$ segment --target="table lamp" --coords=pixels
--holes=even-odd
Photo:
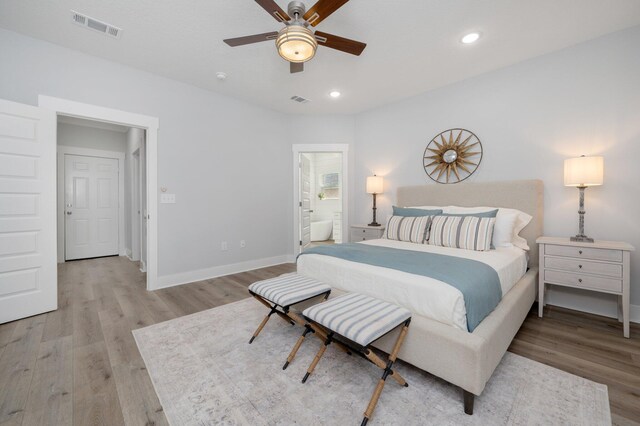
[[[367,225],[372,226],[381,226],[376,220],[376,195],[383,193],[383,178],[375,175],[367,177],[366,186],[366,192],[373,195],[373,221]]]
[[[594,242],[593,238],[587,237],[584,232],[584,217],[585,213],[584,206],[584,189],[591,186],[598,186],[603,184],[603,179],[604,161],[602,156],[595,156],[591,157],[581,156],[581,157],[566,159],[564,162],[564,185],[576,187],[579,189],[579,230],[577,235],[570,238],[571,241],[584,242]]]

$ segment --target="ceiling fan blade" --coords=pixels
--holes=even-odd
[[[358,56],[359,56],[365,48],[367,44],[360,42],[338,36],[318,31],[316,31],[315,34],[318,44],[324,46]]]
[[[266,33],[258,34],[247,36],[228,39],[222,40],[227,44],[232,47],[266,41],[270,40],[274,40],[277,36],[279,32],[270,32]]]
[[[304,14],[303,18],[309,22],[314,27],[346,3],[349,1],[347,0],[319,0]]]
[[[304,70],[304,63],[298,63],[290,62],[290,72],[291,74],[301,72]]]
[[[277,21],[282,22],[288,21],[291,19],[285,11],[278,6],[274,0],[255,0],[258,4],[277,20]]]

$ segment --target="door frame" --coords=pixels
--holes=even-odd
[[[133,261],[141,261],[141,225],[142,217],[141,198],[142,194],[140,186],[141,185],[140,172],[140,149],[139,147],[131,153],[131,181],[129,181],[131,193],[131,239],[131,248],[130,259]]]
[[[348,168],[349,162],[348,156],[349,148],[349,144],[292,144],[293,158],[292,164],[293,180],[293,250],[294,256],[300,252],[299,237],[300,216],[299,213],[300,193],[299,160],[300,154],[307,153],[342,153],[342,185],[341,189],[342,193],[342,241],[348,241],[349,205],[349,172]]]
[[[63,115],[139,128],[146,130],[146,153],[147,241],[147,290],[153,290],[158,288],[158,183],[157,167],[159,118],[138,114],[54,97],[38,95],[38,106],[54,111],[58,115]],[[57,136],[53,143],[57,145]]]
[[[65,155],[72,155],[114,159],[118,159],[118,201],[119,205],[118,210],[118,254],[122,256],[126,255],[125,238],[124,213],[124,169],[125,153],[114,151],[99,150],[72,146],[58,145],[57,150],[57,224],[58,228],[57,243],[57,255],[58,263],[62,263],[66,262],[66,221],[64,212],[65,208]]]

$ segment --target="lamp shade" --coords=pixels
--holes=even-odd
[[[603,157],[595,156],[591,157],[581,156],[581,157],[566,159],[564,163],[564,186],[570,186],[585,187],[603,185],[604,163]]]
[[[367,177],[366,186],[366,192],[370,194],[378,194],[383,193],[383,178],[379,176],[371,176]]]

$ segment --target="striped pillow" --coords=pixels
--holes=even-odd
[[[432,245],[465,249],[480,251],[486,251],[490,250],[496,218],[467,216],[463,217],[457,216],[435,216],[432,221],[431,234],[428,243]]]
[[[429,231],[431,227],[432,216],[411,217],[403,216],[391,216],[387,223],[386,230],[384,235],[386,239],[410,242],[422,244],[426,244],[429,238]]]

